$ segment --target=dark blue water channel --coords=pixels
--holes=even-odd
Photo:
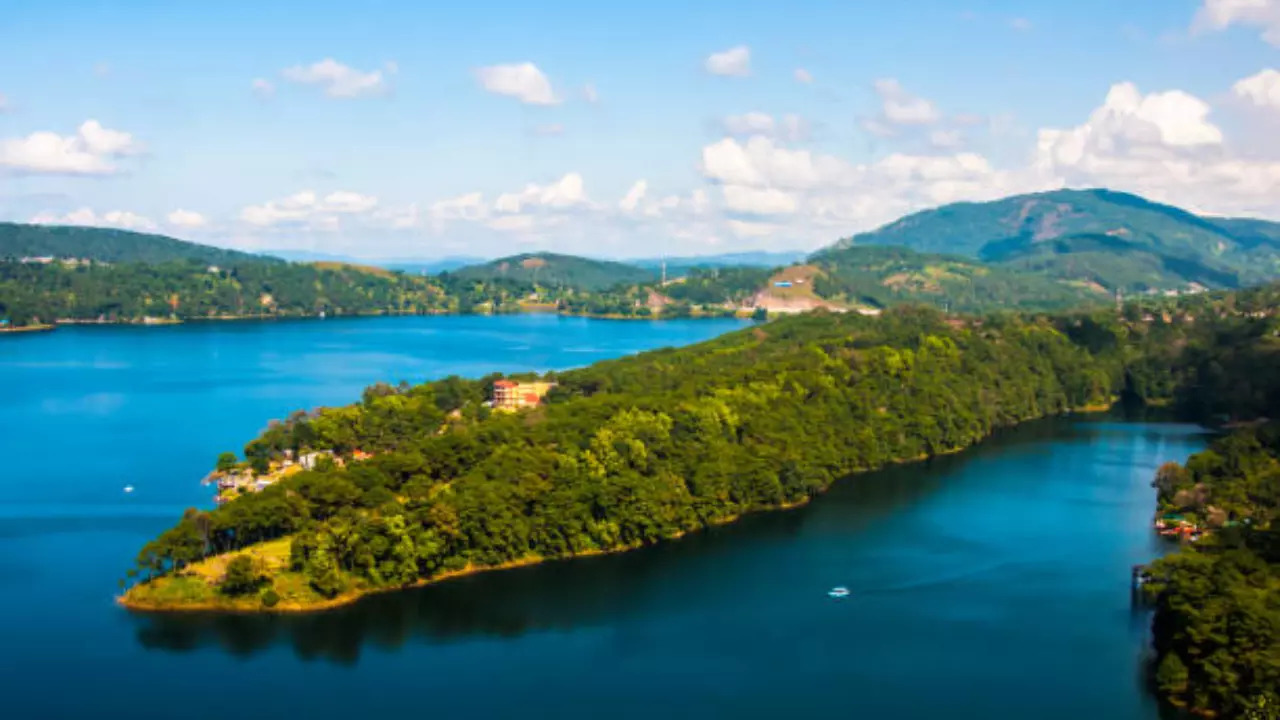
[[[653,549],[465,578],[421,589],[377,596],[332,613],[292,617],[137,616],[113,605],[116,583],[142,543],[174,521],[186,506],[210,506],[210,492],[196,483],[220,450],[239,447],[271,419],[295,409],[353,401],[369,382],[575,366],[652,347],[690,343],[740,326],[735,321],[613,322],[540,316],[363,319],[316,322],[207,324],[167,328],[76,328],[0,341],[0,678],[7,718],[697,717],[1028,718],[1153,719],[1157,714],[1140,681],[1147,619],[1130,608],[1129,567],[1162,551],[1149,529],[1154,469],[1202,448],[1206,438],[1193,426],[1089,420],[1033,422],[959,455],[845,480],[805,509],[761,516]],[[826,596],[838,584],[852,590],[845,600]]]

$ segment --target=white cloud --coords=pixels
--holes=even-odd
[[[1023,17],[1017,17],[1009,20],[1009,26],[1014,30],[1020,32],[1025,32],[1029,31],[1034,27],[1032,21]]]
[[[756,238],[767,237],[777,232],[778,227],[772,224],[731,219],[726,223],[730,231],[738,237]]]
[[[750,51],[747,46],[742,45],[724,51],[711,54],[705,61],[704,68],[709,73],[722,76],[746,76],[750,74]]]
[[[641,200],[643,200],[647,192],[648,184],[646,180],[642,179],[636,181],[620,201],[618,204],[619,209],[628,213],[635,211]]]
[[[95,120],[86,120],[77,130],[76,135],[64,136],[48,131],[36,132],[24,137],[0,140],[0,166],[28,173],[56,174],[105,175],[118,171],[112,160],[141,152],[143,147],[129,133],[108,129]]]
[[[482,192],[473,192],[453,198],[439,201],[431,205],[429,211],[433,220],[440,221],[466,220],[475,221],[482,220],[488,217],[488,208],[484,202]]]
[[[845,185],[852,176],[853,168],[846,162],[832,156],[815,155],[806,150],[792,150],[778,146],[771,139],[761,136],[753,136],[743,144],[730,137],[703,148],[701,166],[704,176],[713,181],[728,185],[798,189],[810,188],[822,185]]]
[[[6,112],[10,110],[10,105],[7,97],[2,93],[0,93],[0,113]]]
[[[1122,83],[1112,86],[1102,106],[1093,111],[1084,124],[1068,129],[1042,129],[1038,135],[1035,169],[1069,184],[1103,185],[1141,194],[1153,199],[1201,211],[1221,213],[1280,214],[1280,162],[1235,156],[1221,129],[1209,121],[1210,106],[1199,98],[1178,90],[1142,95],[1132,83]]]
[[[1260,28],[1266,41],[1280,48],[1280,0],[1205,0],[1197,14],[1193,24],[1193,31],[1221,30],[1233,25],[1246,25]]]
[[[100,215],[88,207],[83,207],[60,216],[54,213],[41,213],[30,218],[29,222],[37,224],[54,225],[69,225],[102,227],[106,226],[141,231],[154,231],[157,227],[156,223],[147,217],[128,211],[110,211]]]
[[[1094,111],[1085,124],[1069,129],[1041,129],[1038,136],[1038,162],[1041,167],[1051,169],[1063,168],[1084,170],[1088,172],[1115,172],[1135,160],[1145,163],[1175,157],[1180,150],[1222,144],[1222,131],[1208,120],[1209,106],[1198,98],[1179,90],[1143,95],[1133,83],[1120,83],[1112,86],[1102,106]]]
[[[797,198],[791,194],[772,188],[761,189],[734,185],[729,185],[722,188],[725,204],[730,210],[752,214],[765,215],[791,214],[797,211]]]
[[[890,78],[877,80],[874,84],[874,88],[882,103],[881,118],[893,125],[922,125],[936,123],[940,118],[940,113],[932,101],[912,94],[905,90],[897,79]]]
[[[183,209],[177,209],[167,215],[166,219],[169,224],[177,227],[188,228],[197,228],[207,225],[207,219],[200,213]]]
[[[791,141],[799,141],[809,138],[809,123],[803,118],[794,114],[788,114],[776,119],[769,114],[757,111],[752,111],[739,115],[731,115],[726,117],[723,122],[726,133],[735,136],[763,135]]]
[[[317,229],[337,229],[341,224],[339,216],[368,214],[377,207],[378,201],[376,197],[348,191],[336,191],[322,197],[310,190],[304,190],[282,199],[243,208],[239,218],[247,224],[262,227],[281,225],[302,225]]]
[[[251,84],[251,90],[257,96],[264,99],[268,99],[274,96],[275,92],[275,87],[273,83],[263,78],[255,78]]]
[[[326,196],[321,204],[321,210],[329,212],[347,214],[368,212],[378,205],[378,201],[376,197],[348,191],[336,191]]]
[[[1280,71],[1273,69],[1264,69],[1258,73],[1235,83],[1232,89],[1236,95],[1258,106],[1280,110]]]
[[[530,62],[490,66],[476,69],[475,74],[480,85],[488,92],[516,98],[522,103],[534,105],[555,105],[561,101],[554,92],[550,82],[546,76],[537,66]]]
[[[583,179],[579,173],[570,172],[557,181],[546,185],[529,184],[519,193],[505,193],[499,196],[494,204],[494,209],[501,213],[519,213],[531,207],[566,208],[586,202]]]
[[[451,223],[464,222],[498,231],[532,233],[560,225],[563,218],[599,209],[591,204],[585,192],[582,176],[575,172],[569,172],[559,179],[544,185],[529,183],[520,191],[500,194],[490,203],[481,192],[473,192],[438,201],[430,205],[428,213],[433,230],[441,235]]]
[[[798,68],[793,71],[793,76],[796,81],[803,84],[811,84],[813,81],[813,76],[809,71],[803,68]]]
[[[726,132],[733,135],[773,134],[775,127],[775,122],[772,116],[766,113],[756,111],[752,111],[744,114],[727,116],[723,123]]]
[[[363,73],[331,58],[327,58],[307,66],[299,65],[284,69],[281,74],[286,80],[300,84],[321,87],[327,96],[334,98],[352,98],[382,94],[388,89],[381,69]]]
[[[530,215],[518,215],[507,215],[494,218],[486,223],[488,227],[495,230],[511,232],[526,232],[532,230],[535,225],[535,218]]]
[[[929,133],[929,142],[933,147],[941,149],[953,149],[963,145],[963,135],[958,129],[935,129]]]
[[[109,129],[104,127],[96,120],[88,120],[82,124],[78,130],[79,138],[87,151],[92,154],[106,156],[116,156],[132,154],[140,151],[140,147],[129,133]]]
[[[585,101],[589,103],[594,104],[598,102],[599,98],[597,90],[593,83],[586,83],[582,89],[582,94]]]

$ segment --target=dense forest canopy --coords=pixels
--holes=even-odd
[[[524,285],[554,288],[575,288],[591,291],[599,291],[621,286],[635,285],[654,281],[659,275],[652,270],[624,263],[544,252],[518,255],[453,270],[450,274],[466,280],[497,281],[514,281]]]
[[[248,261],[282,263],[280,259],[183,241],[166,236],[109,228],[8,223],[0,222],[0,260],[13,260],[29,257],[73,258],[108,263],[144,263],[153,264],[188,260],[210,265],[224,265]]]
[[[1173,704],[1200,712],[1223,712],[1227,717],[1280,718],[1280,529],[1275,526],[1280,517],[1280,422],[1234,431],[1182,465],[1172,463],[1160,469],[1157,479],[1161,515],[1193,523],[1207,535],[1179,552],[1156,562],[1148,571],[1152,579],[1146,588],[1157,604],[1153,632],[1156,647],[1155,680],[1161,695]]]
[[[420,278],[339,265],[327,266],[252,261],[212,267],[193,260],[158,263],[84,264],[0,262],[0,316],[17,326],[64,319],[118,321],[136,321],[144,318],[275,317],[375,313],[413,313],[457,309],[438,285]]]
[[[1110,293],[1102,286],[1066,282],[1040,274],[1014,270],[952,255],[922,254],[904,247],[875,247],[852,246],[825,251],[815,256],[815,264],[823,271],[815,278],[814,289],[819,296],[830,299],[885,307],[906,302],[927,302],[959,312],[982,312],[995,308],[1018,309],[1061,309],[1109,301]]]

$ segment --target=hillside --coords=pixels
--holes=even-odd
[[[198,244],[165,236],[110,228],[0,223],[0,259],[17,259],[25,257],[47,257],[84,259],[110,263],[138,262],[151,264],[184,260],[191,260],[208,265],[230,265],[237,262],[251,261],[281,263],[281,259]]]
[[[979,203],[958,203],[909,215],[873,231],[853,236],[818,254],[816,259],[852,246],[902,246],[919,252],[952,254],[1059,278],[1099,283],[1108,289],[1119,288],[1131,291],[1184,288],[1194,283],[1208,287],[1232,288],[1266,281],[1280,274],[1280,224],[1260,220],[1207,218],[1129,194],[1105,190],[1060,190]]]
[[[248,262],[216,269],[194,260],[152,264],[130,263],[65,265],[0,261],[0,319],[16,327],[67,320],[97,322],[145,322],[216,317],[289,317],[325,315],[444,312],[460,310],[456,300],[430,279],[403,275],[380,269],[333,263]]]
[[[602,290],[621,285],[628,285],[653,281],[657,277],[653,271],[623,263],[543,252],[511,256],[486,263],[460,268],[448,274],[455,278],[484,281],[506,280],[543,287],[572,287],[592,291]]]
[[[962,312],[979,312],[997,308],[1014,309],[1047,309],[1062,308],[1107,300],[1106,289],[1082,282],[1072,283],[1036,273],[987,264],[953,255],[919,253],[903,247],[870,247],[854,246],[825,251],[815,256],[813,263],[821,272],[813,277],[812,290],[818,297],[843,303],[884,307],[905,302],[925,303]]]

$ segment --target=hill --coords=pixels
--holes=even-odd
[[[477,256],[449,256],[428,259],[416,258],[390,258],[360,259],[345,255],[305,250],[264,250],[263,254],[296,262],[333,262],[354,265],[373,266],[418,275],[431,275],[452,270],[469,265],[483,263],[485,258]]]
[[[854,246],[901,246],[924,253],[947,253],[1058,278],[1097,283],[1107,288],[1136,291],[1184,288],[1195,283],[1208,287],[1231,288],[1265,281],[1280,274],[1280,224],[1251,219],[1207,218],[1126,193],[1097,189],[1089,190],[1063,190],[1016,196],[984,203],[957,203],[909,215],[873,231],[853,236],[818,254],[818,258]]]
[[[851,246],[822,252],[814,256],[812,265],[820,271],[812,277],[812,290],[819,297],[845,304],[884,307],[905,302],[926,303],[962,312],[981,312],[997,308],[1012,309],[1056,309],[1102,301],[1108,298],[1107,290],[1094,284],[1064,281],[1043,274],[993,265],[953,255],[921,253],[902,247],[873,247]]]
[[[248,261],[282,263],[281,259],[193,243],[166,236],[109,228],[0,223],[0,259],[16,259],[27,257],[77,258],[109,263],[137,262],[150,264],[189,260],[209,265],[227,265]]]
[[[653,281],[657,277],[653,271],[624,263],[543,252],[511,256],[486,263],[463,267],[449,273],[452,277],[467,280],[490,281],[506,280],[543,287],[570,287],[592,291]]]
[[[203,318],[252,317],[264,318],[364,314],[410,314],[461,310],[456,301],[431,279],[404,275],[381,269],[335,263],[246,262],[217,268],[192,260],[151,264],[135,263],[77,264],[0,261],[0,319],[15,327],[60,321],[101,322],[151,322],[161,319],[169,321]]]

